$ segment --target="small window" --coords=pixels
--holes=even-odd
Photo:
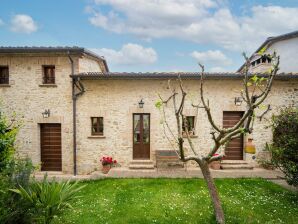
[[[55,84],[55,66],[51,66],[45,65],[43,67],[43,84]]]
[[[261,59],[260,58],[256,60],[256,64],[260,64],[261,63]]]
[[[253,65],[251,66],[255,66],[255,62],[256,63],[254,60],[251,64]]]
[[[262,63],[266,63],[266,57],[262,57]]]
[[[271,58],[268,57],[267,59],[268,63],[271,63]]]
[[[103,117],[92,117],[91,120],[91,134],[94,135],[103,135]]]
[[[186,129],[188,129],[189,136],[190,135],[195,135],[195,116],[186,116],[187,124],[187,128],[186,127],[184,124],[184,121],[182,124],[182,129],[184,135],[187,130]]]
[[[9,84],[9,71],[8,66],[0,66],[0,84]]]

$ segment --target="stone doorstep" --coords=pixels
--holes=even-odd
[[[132,160],[129,165],[129,169],[135,169],[139,170],[146,169],[153,169],[155,168],[154,165],[153,161],[149,160]]]
[[[247,162],[243,160],[223,160],[221,163],[221,169],[225,170],[229,169],[234,170],[238,169],[239,170],[245,169],[252,170],[254,167]]]
[[[152,160],[134,160],[130,161],[130,164],[151,164],[149,165],[153,164],[153,161]]]
[[[222,159],[221,164],[248,164],[248,162],[244,160],[223,160]]]
[[[254,167],[248,164],[240,164],[236,165],[232,164],[221,164],[221,169],[225,170],[226,169],[234,169],[232,170],[247,169],[252,170]]]
[[[155,168],[153,164],[130,164],[129,167],[129,169],[154,169]]]

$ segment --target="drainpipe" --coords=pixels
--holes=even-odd
[[[75,177],[77,174],[77,158],[76,153],[77,149],[76,138],[76,97],[77,99],[75,92],[75,78],[73,77],[74,73],[74,63],[68,51],[68,57],[70,61],[71,65],[72,84],[72,92],[73,110],[73,172]]]

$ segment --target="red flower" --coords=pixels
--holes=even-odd
[[[112,157],[102,157],[100,160],[100,161],[102,164],[103,165],[112,165],[118,162],[115,160],[114,161]]]

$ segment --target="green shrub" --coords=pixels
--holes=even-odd
[[[19,122],[15,122],[15,119],[8,120],[0,111],[0,223],[26,223],[27,217],[28,204],[22,200],[20,196],[13,193],[9,189],[17,187],[21,185],[27,187],[29,183],[29,179],[33,169],[32,165],[31,160],[27,159],[19,159],[15,158],[15,149],[14,145],[16,137],[19,127]]]
[[[35,168],[35,167],[32,163],[31,159],[27,157],[28,158],[20,159],[12,159],[9,163],[6,170],[3,172],[9,177],[10,181],[15,187],[22,186],[25,188],[27,188],[29,184],[30,177],[33,172]]]
[[[298,186],[298,108],[287,108],[282,110],[281,110],[280,114],[272,117],[273,142],[269,148],[272,155],[272,163],[275,167],[280,168],[285,175],[287,182],[292,185]]]
[[[4,115],[0,113],[0,172],[7,168],[6,167],[12,158],[13,158],[15,150],[14,145],[15,140],[17,132],[18,132],[18,126],[14,124],[14,121],[11,121],[10,124]]]
[[[77,187],[78,182],[70,183],[70,181],[64,182],[57,182],[55,181],[49,182],[46,175],[42,182],[33,181],[27,189],[21,186],[16,189],[10,189],[14,192],[21,196],[23,200],[27,202],[31,205],[31,209],[28,211],[31,216],[32,220],[41,223],[45,223],[47,224],[51,222],[55,216],[57,216],[61,213],[68,208],[72,208],[71,203],[76,200],[79,196],[77,194],[84,186]]]
[[[26,202],[18,195],[13,193],[8,189],[15,188],[20,186],[24,186],[24,188],[28,188],[29,184],[30,176],[34,168],[30,159],[26,158],[27,159],[11,159],[10,163],[6,167],[0,174],[0,223],[29,223],[28,210],[31,206]]]

